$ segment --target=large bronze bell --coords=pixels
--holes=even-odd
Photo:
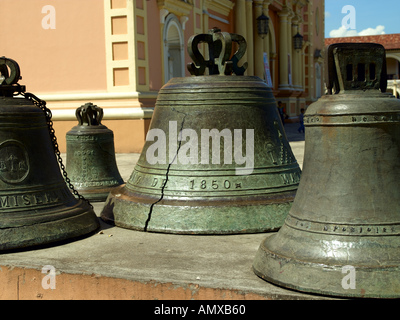
[[[300,169],[292,152],[277,111],[275,100],[270,88],[259,77],[243,76],[246,65],[240,67],[236,64],[246,50],[245,39],[238,35],[213,30],[208,34],[192,36],[189,41],[189,53],[195,63],[188,66],[191,73],[196,76],[172,79],[160,90],[144,148],[138,161],[126,185],[111,190],[101,216],[105,221],[130,229],[159,232],[190,234],[221,234],[252,233],[276,230],[281,227],[292,203],[300,178]],[[208,43],[210,59],[206,61],[197,49],[200,42]],[[240,47],[229,61],[233,41]],[[210,75],[204,75],[207,67]]]
[[[329,47],[327,53],[329,74],[328,87],[330,93],[311,105],[305,113],[306,137],[302,176],[295,200],[282,228],[262,242],[254,260],[253,267],[256,274],[264,279],[276,284],[302,291],[335,296],[381,298],[400,298],[400,172],[400,101],[385,93],[387,82],[384,47],[377,44],[336,44]]]
[[[51,111],[45,107],[45,102],[26,92],[25,87],[17,83],[20,77],[19,67],[16,62],[4,57],[0,57],[0,69],[2,82],[0,86],[0,250],[18,249],[57,242],[88,234],[99,227],[98,219],[88,203],[82,199],[78,200],[72,195],[61,174],[59,165],[55,155],[56,141],[51,123]],[[14,98],[14,94],[20,94],[25,98]]]
[[[112,188],[123,184],[123,180],[120,175],[116,162],[114,144],[114,137],[113,132],[101,123],[103,116],[103,109],[91,103],[87,103],[76,109],[76,116],[78,120],[78,125],[74,126],[66,135],[67,147],[67,157],[66,166],[69,178],[77,191],[90,201],[105,201],[109,193]]]

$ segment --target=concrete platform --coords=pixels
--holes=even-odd
[[[327,299],[320,296],[304,294],[275,286],[257,277],[251,269],[255,254],[261,242],[268,234],[235,235],[223,236],[201,236],[148,233],[128,230],[108,225],[101,221],[101,230],[84,238],[65,243],[32,250],[0,254],[0,299],[150,299],[169,300],[174,299],[187,300],[192,299],[205,300],[308,299]],[[301,166],[304,150],[304,134],[296,133],[298,124],[285,124],[292,149]],[[139,154],[117,154],[117,162],[124,180],[128,179],[138,158]],[[45,265],[56,271],[54,277],[41,271]],[[104,203],[93,203],[96,214],[100,215]]]

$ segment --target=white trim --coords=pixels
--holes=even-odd
[[[165,20],[167,16],[169,13],[169,11],[167,9],[163,8],[161,9],[160,10],[160,23],[163,24],[165,23]]]
[[[386,59],[391,58],[395,59],[396,60],[400,63],[400,52],[392,53],[390,53],[386,52]]]
[[[92,93],[84,93],[52,94],[48,94],[38,95],[41,100],[47,101],[63,101],[84,100],[91,100],[124,99],[129,99],[148,98],[157,98],[158,92],[100,92],[98,93],[94,92]]]
[[[153,108],[147,108],[103,108],[104,115],[102,120],[121,120],[144,119],[151,119],[153,112]],[[52,112],[52,121],[72,121],[77,120],[75,112],[76,112],[76,109],[53,109]]]
[[[164,63],[164,83],[167,83],[169,79],[169,67],[168,46],[168,39],[167,39],[169,28],[173,26],[177,28],[178,32],[179,40],[180,51],[181,67],[181,77],[185,77],[185,68],[184,64],[185,60],[184,51],[184,38],[182,25],[177,16],[171,13],[166,17],[164,25],[163,34],[163,39],[162,37],[164,48],[163,47],[164,57],[163,56]]]
[[[188,16],[182,16],[180,17],[180,21],[182,28],[182,30],[185,30],[185,26],[186,22],[190,19],[189,18]]]
[[[203,9],[203,13],[207,15],[209,17],[213,19],[221,22],[227,24],[229,24],[229,21],[220,17],[217,16],[208,12],[207,9]]]

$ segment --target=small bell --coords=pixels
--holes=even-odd
[[[91,103],[87,103],[76,109],[76,116],[79,124],[74,127],[66,134],[67,148],[66,166],[69,177],[76,190],[86,198],[91,201],[105,201],[111,189],[124,183],[120,175],[116,162],[114,144],[114,137],[113,132],[101,123],[103,116],[103,109]]]
[[[61,157],[56,159],[55,151],[59,154],[52,126],[50,110],[46,108],[45,102],[29,93],[25,93],[25,86],[18,85],[19,75],[19,66],[15,61],[1,56],[0,61],[0,70],[3,80],[0,86],[0,250],[19,249],[73,239],[91,233],[99,227],[98,219],[88,203],[82,199],[77,199],[72,195],[61,174],[58,162],[62,162]],[[21,94],[24,98],[12,97],[16,94]]]

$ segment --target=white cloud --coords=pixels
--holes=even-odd
[[[342,25],[339,29],[335,29],[329,32],[329,36],[332,38],[339,37],[346,37],[361,36],[376,35],[385,34],[385,30],[384,32],[385,27],[381,25],[379,25],[375,28],[368,28],[359,32],[355,31],[357,30],[347,29],[343,26]]]
[[[366,28],[368,29],[363,30],[360,32],[359,33],[360,36],[375,35],[385,34],[385,30],[384,32],[385,27],[381,25],[378,25],[375,29],[371,28]]]
[[[325,12],[325,18],[329,18],[331,16],[330,12],[326,11]]]
[[[358,34],[356,30],[346,29],[346,28],[342,26],[338,29],[335,29],[331,31],[330,31],[329,35],[331,38],[342,37],[346,37],[357,36]]]

